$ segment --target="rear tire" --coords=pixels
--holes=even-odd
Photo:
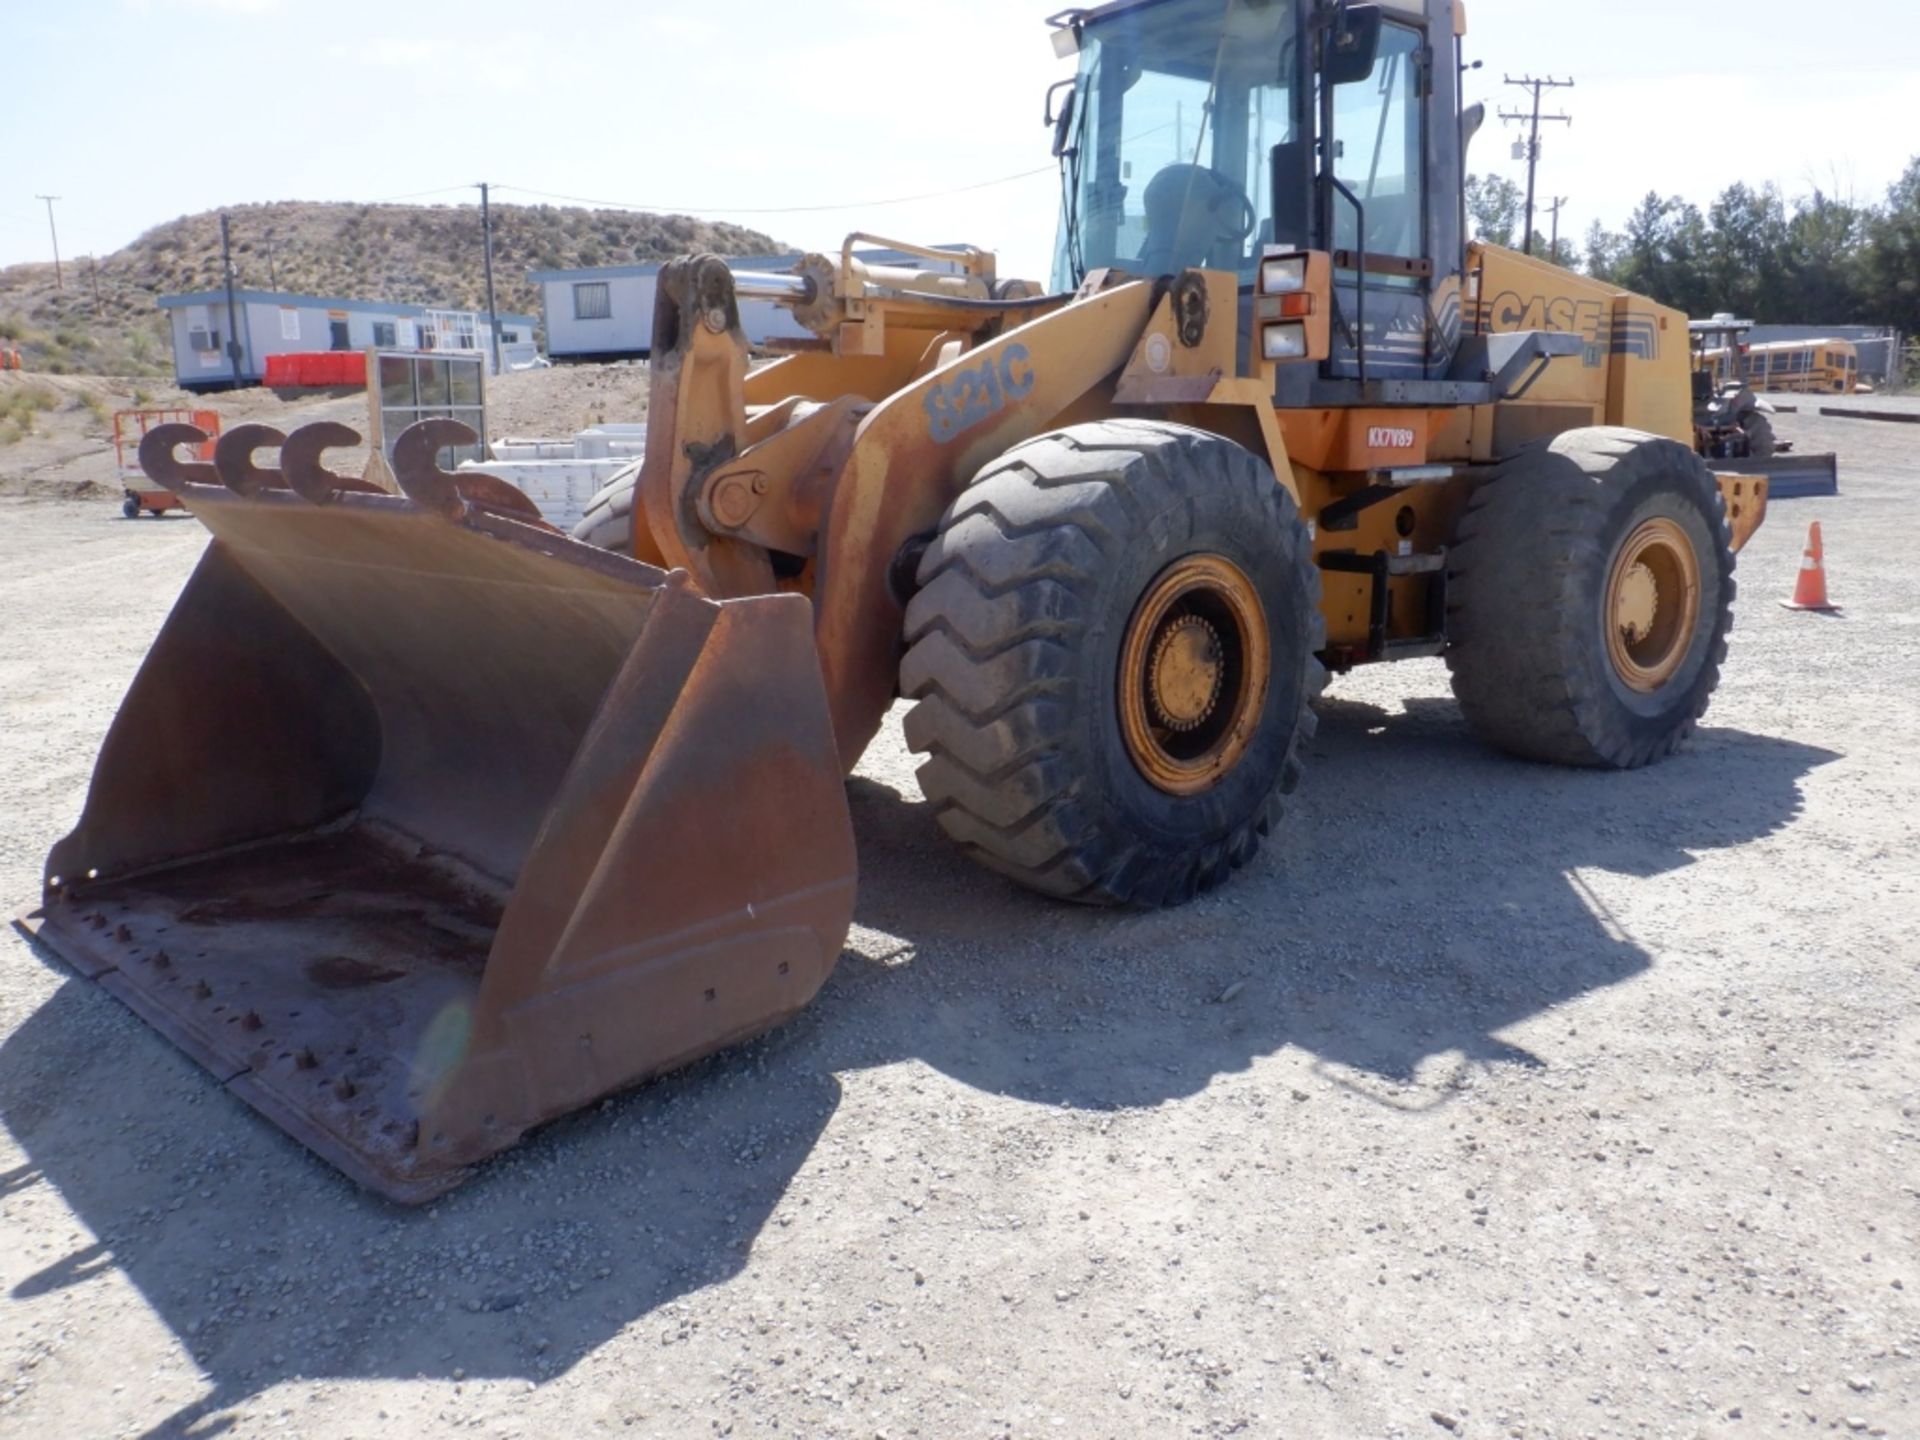
[[[904,724],[910,748],[929,757],[917,774],[942,827],[971,857],[1037,891],[1088,903],[1176,904],[1214,886],[1253,855],[1300,777],[1302,743],[1315,727],[1309,703],[1324,683],[1318,573],[1296,504],[1261,458],[1211,433],[1157,421],[1127,419],[1075,426],[1022,443],[988,466],[948,510],[918,569],[919,590],[907,608],[901,692],[916,702]]]
[[[1752,458],[1767,458],[1776,453],[1777,444],[1774,429],[1770,419],[1766,413],[1757,409],[1751,409],[1741,415],[1738,422],[1746,437],[1747,453]]]
[[[1519,756],[1561,764],[1632,769],[1674,752],[1692,730],[1717,684],[1731,622],[1734,560],[1721,492],[1700,457],[1674,440],[1607,426],[1571,431],[1525,448],[1498,466],[1467,503],[1449,559],[1447,660],[1457,698],[1470,725],[1484,739]]]
[[[128,496],[123,501],[121,509],[124,518],[131,520],[138,517],[142,508],[139,500],[132,496]]]

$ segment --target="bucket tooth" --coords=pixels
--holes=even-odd
[[[551,528],[546,524],[536,504],[515,486],[483,472],[450,473],[438,467],[437,454],[443,447],[477,445],[480,437],[466,424],[447,418],[429,418],[408,426],[394,442],[392,464],[396,480],[407,497],[422,507],[456,520],[470,508]]]
[[[142,436],[137,452],[140,466],[146,475],[164,488],[178,495],[186,484],[217,484],[218,476],[213,465],[203,461],[181,462],[175,452],[179,445],[204,445],[211,437],[197,426],[184,423],[169,423],[153,427]]]
[[[282,446],[287,436],[276,428],[262,423],[245,423],[226,431],[216,440],[213,464],[217,476],[228,489],[241,496],[252,496],[266,489],[285,489],[289,486],[278,468],[269,469],[256,464],[253,457],[256,449]]]
[[[328,449],[353,447],[361,444],[364,437],[350,426],[335,421],[320,421],[301,426],[286,436],[281,445],[281,472],[290,488],[309,502],[319,505],[331,503],[340,492],[385,493],[380,487],[362,478],[341,475],[327,469],[321,462],[322,453]]]

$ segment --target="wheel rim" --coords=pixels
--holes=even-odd
[[[1673,519],[1659,517],[1645,521],[1628,536],[1614,556],[1608,583],[1604,615],[1609,659],[1617,676],[1629,688],[1644,693],[1656,690],[1674,676],[1688,655],[1700,605],[1700,573],[1698,557],[1684,529]]]
[[[1270,680],[1270,648],[1266,618],[1257,592],[1244,572],[1223,557],[1206,553],[1177,560],[1157,577],[1134,610],[1122,648],[1119,678],[1121,728],[1128,754],[1145,779],[1168,794],[1187,795],[1206,790],[1226,776],[1247,752],[1258,726]]]

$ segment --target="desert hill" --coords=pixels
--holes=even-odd
[[[478,206],[274,202],[229,208],[235,277],[238,287],[477,308],[485,304]],[[52,264],[23,264],[0,269],[0,340],[21,348],[27,369],[56,374],[149,375],[171,373],[164,321],[153,301],[161,294],[218,289],[222,281],[218,212],[205,212],[161,223],[109,256],[65,260],[65,289],[56,289]],[[701,249],[723,254],[767,253],[785,248],[768,236],[745,227],[678,216],[557,206],[495,205],[493,209],[496,299],[501,311],[538,314],[538,297],[526,270],[656,261]]]

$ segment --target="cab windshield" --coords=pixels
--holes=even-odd
[[[1274,145],[1293,139],[1294,5],[1290,0],[1165,0],[1113,15],[1084,29],[1063,186],[1063,209],[1055,261],[1055,289],[1072,289],[1090,269],[1113,267],[1155,276],[1193,267],[1236,272],[1251,281],[1272,216],[1268,156]]]

